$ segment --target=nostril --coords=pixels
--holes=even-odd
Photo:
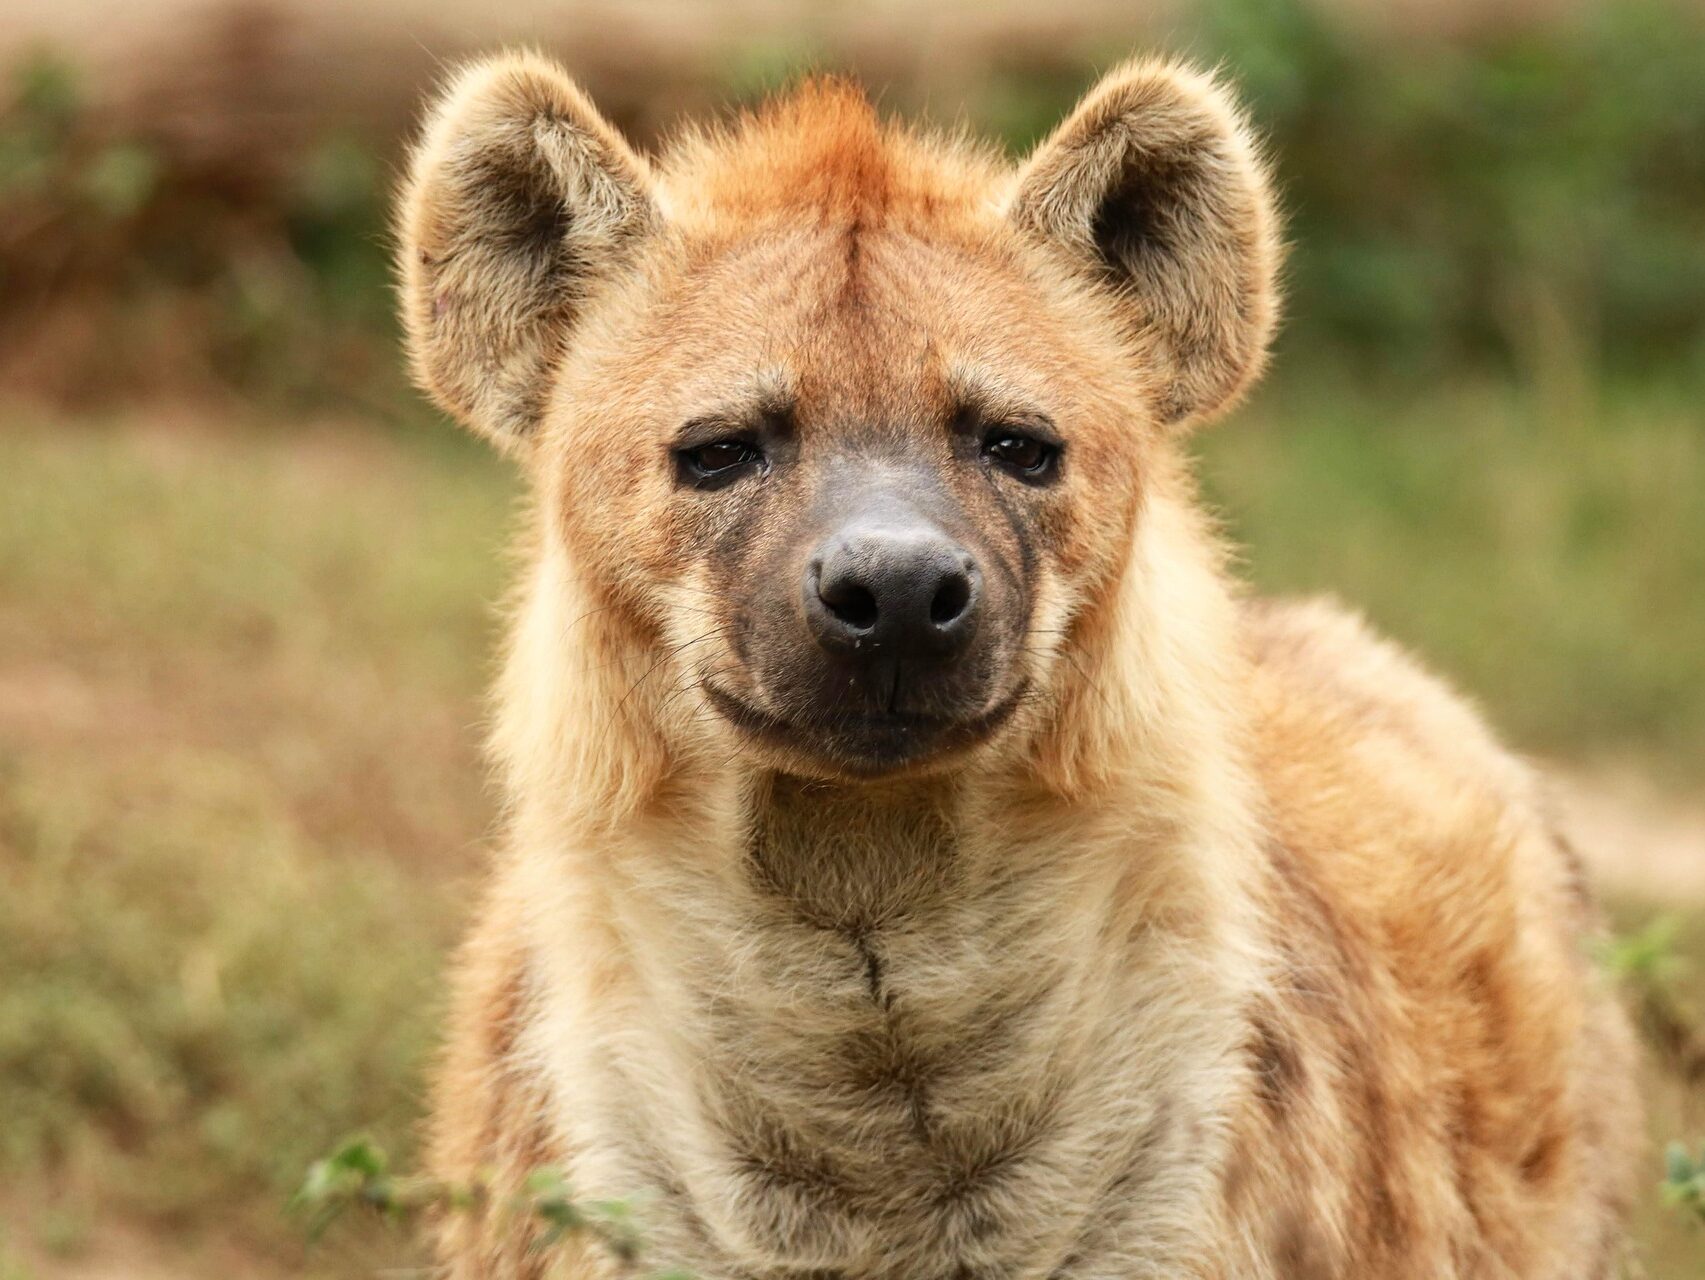
[[[956,573],[946,578],[938,589],[930,604],[930,619],[938,627],[948,626],[964,614],[970,602],[971,594],[971,582],[968,574]]]
[[[876,599],[872,592],[857,582],[844,579],[820,583],[818,593],[820,598],[831,614],[852,628],[863,631],[872,629],[877,622],[879,611]]]

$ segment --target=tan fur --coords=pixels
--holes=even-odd
[[[653,221],[643,163],[593,109],[579,90],[538,59],[520,57],[471,66],[451,85],[419,147],[410,183],[402,194],[401,308],[416,378],[450,412],[471,426],[502,439],[532,431],[563,326],[583,304],[596,277],[580,268],[583,261],[613,258]]]
[[[1266,176],[1239,113],[1207,77],[1162,64],[1146,64],[1109,75],[1037,152],[1021,172],[1009,212],[1016,225],[1059,242],[1080,258],[1114,268],[1124,302],[1133,307],[1135,328],[1150,341],[1143,361],[1172,375],[1158,410],[1167,421],[1220,410],[1258,375],[1277,316],[1278,233]],[[1108,236],[1097,221],[1110,194],[1134,205],[1140,236]]]
[[[704,1276],[1398,1278],[1602,1280],[1616,1265],[1636,1122],[1626,1027],[1582,953],[1594,916],[1530,776],[1455,697],[1334,607],[1244,602],[1196,500],[1175,422],[1213,414],[1258,373],[1276,309],[1277,234],[1266,179],[1239,115],[1213,81],[1160,63],[1118,69],[1017,173],[986,151],[884,125],[849,86],[814,84],[727,129],[684,137],[653,168],[634,157],[549,64],[522,57],[466,72],[437,110],[415,159],[402,210],[404,305],[416,371],[449,409],[519,449],[537,494],[534,532],[503,681],[495,749],[512,810],[495,889],[456,971],[456,1009],[433,1117],[436,1172],[513,1187],[537,1163],[562,1165],[581,1194],[636,1200],[656,1264]],[[963,484],[972,517],[1022,545],[1033,581],[1024,646],[1005,657],[1029,693],[986,738],[878,780],[743,734],[706,703],[707,680],[765,696],[729,633],[753,556],[783,551],[806,486],[832,479],[837,457],[910,450],[951,480],[959,466],[938,433],[965,406],[1044,405],[1069,443],[1062,480],[1044,492]],[[765,412],[786,403],[798,463],[766,496],[681,495],[669,447],[683,421]],[[443,1261],[460,1280],[541,1273],[524,1226],[495,1210],[446,1222]],[[591,1250],[566,1259],[572,1275],[608,1268]]]

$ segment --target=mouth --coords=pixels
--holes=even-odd
[[[990,709],[971,716],[960,717],[924,715],[913,713],[870,713],[828,712],[803,722],[787,719],[757,707],[706,679],[701,686],[714,709],[743,733],[766,745],[804,753],[833,765],[837,770],[859,777],[876,777],[974,746],[990,737],[1015,711],[1029,688],[1026,680]]]

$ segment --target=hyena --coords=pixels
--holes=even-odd
[[[431,112],[400,202],[402,305],[414,374],[447,410],[519,460],[535,498],[493,739],[509,807],[490,894],[455,971],[455,1006],[432,1119],[435,1172],[489,1186],[495,1207],[538,1166],[561,1167],[577,1195],[634,1203],[653,1265],[711,1280],[1608,1277],[1616,1270],[1638,1124],[1627,1027],[1585,955],[1595,913],[1536,781],[1456,695],[1332,604],[1257,601],[1239,587],[1193,485],[1186,436],[1235,400],[1261,369],[1275,318],[1280,239],[1267,170],[1240,111],[1213,77],[1143,61],[1115,69],[1026,161],[880,119],[853,85],[815,79],[728,125],[685,133],[655,160],[632,150],[558,68],[535,55],[505,55],[463,71]],[[441,1256],[455,1278],[605,1274],[601,1251],[541,1251],[526,1220],[496,1208],[446,1217]]]

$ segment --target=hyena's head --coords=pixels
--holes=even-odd
[[[1276,228],[1265,177],[1238,113],[1212,80],[1171,65],[1137,64],[1114,71],[1016,171],[988,152],[882,124],[856,89],[817,81],[723,131],[688,135],[655,164],[634,153],[558,69],[534,57],[511,55],[465,71],[436,108],[414,160],[402,210],[403,309],[416,376],[452,414],[526,458],[542,496],[548,551],[562,555],[589,609],[618,620],[637,648],[653,716],[672,734],[811,774],[871,776],[959,761],[1049,700],[1072,667],[1074,639],[1127,571],[1136,530],[1182,424],[1216,413],[1257,374],[1273,322]]]

